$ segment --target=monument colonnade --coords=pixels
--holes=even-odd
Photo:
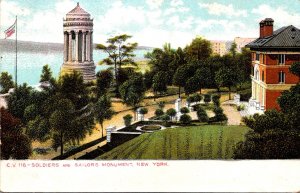
[[[92,55],[93,47],[93,31],[91,30],[81,31],[83,30],[66,30],[68,31],[64,31],[64,62],[83,62],[87,61],[89,62],[93,61],[93,53]]]

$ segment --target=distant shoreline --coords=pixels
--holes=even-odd
[[[23,41],[18,41],[18,50],[21,52],[35,52],[44,53],[55,52],[55,53],[59,52],[63,52],[63,43],[51,43],[41,42]],[[0,53],[3,52],[15,52],[15,40],[11,39],[3,39],[1,40],[0,41]],[[154,48],[152,47],[142,46],[138,46],[136,50],[148,50],[150,51]],[[95,49],[97,44],[94,44],[94,49]]]

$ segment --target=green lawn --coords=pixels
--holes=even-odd
[[[203,126],[184,127],[168,129],[152,133],[146,133],[113,149],[97,158],[98,159],[171,159],[169,160],[184,159],[231,159],[233,152],[233,146],[238,142],[244,140],[244,136],[250,129],[244,126],[230,126],[208,125]]]

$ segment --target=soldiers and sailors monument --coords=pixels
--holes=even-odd
[[[66,14],[66,17],[63,21],[64,45],[64,62],[61,68],[61,74],[70,73],[76,71],[81,73],[85,82],[92,81],[96,79],[95,74],[95,65],[93,59],[93,19],[90,18],[90,14],[80,7],[78,2],[76,7]]]

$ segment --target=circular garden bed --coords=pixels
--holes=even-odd
[[[158,125],[144,125],[146,126],[142,126],[140,129],[144,131],[156,131],[161,129],[162,127]]]

